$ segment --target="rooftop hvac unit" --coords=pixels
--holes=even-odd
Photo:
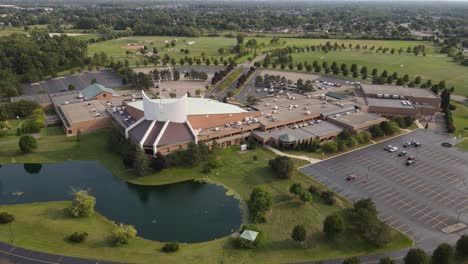
[[[96,112],[95,117],[99,117],[100,115],[101,114],[97,113]]]
[[[383,96],[383,94],[377,94],[378,99],[379,98],[382,98]]]
[[[123,111],[119,111],[119,114],[122,115],[125,113]]]
[[[351,112],[346,112],[345,115],[349,115],[350,113]]]
[[[259,119],[257,118],[253,118],[253,120],[252,118],[253,122],[257,123],[258,121],[259,123]]]
[[[274,102],[277,102],[278,100],[279,99],[274,99]]]
[[[276,98],[280,98],[279,94],[278,96],[277,94]]]
[[[295,130],[297,127],[298,129],[298,125],[294,125]]]
[[[294,108],[298,108],[298,105],[296,104],[295,103]]]
[[[276,110],[278,109],[278,106],[274,105],[276,106],[272,107]]]
[[[309,95],[306,96],[308,97],[306,98],[311,99],[311,96]]]
[[[116,107],[113,107],[112,110],[112,112],[117,112],[117,111]]]
[[[302,127],[303,127],[303,124],[302,123],[297,126]]]
[[[310,107],[306,106],[305,105],[304,110],[308,110],[309,108]]]
[[[391,96],[395,99],[398,99],[399,97],[399,96],[395,94]]]
[[[296,100],[296,97],[292,97],[292,100]]]
[[[121,107],[117,107],[117,110],[120,111],[123,109]]]
[[[390,94],[384,94],[384,98],[390,98]]]
[[[244,120],[245,121],[249,121],[251,119],[249,117],[245,117]]]
[[[237,121],[236,124],[238,125],[242,125],[242,122],[241,121]]]
[[[81,94],[78,94],[77,97],[79,99],[81,99],[85,97]]]
[[[96,112],[97,110],[96,109],[92,109],[92,112]]]
[[[226,126],[224,127],[229,128],[230,126],[230,124],[228,123],[224,125]]]
[[[91,105],[90,101],[89,103],[88,101],[87,105]]]
[[[341,115],[340,114],[336,114],[335,118],[336,117],[340,117]]]
[[[316,123],[318,123],[318,124],[323,122],[321,121],[323,120],[317,120]]]
[[[214,130],[215,131],[219,131],[220,130],[219,127],[215,127]]]
[[[310,115],[311,113],[311,111],[306,111],[305,113],[306,115]]]
[[[107,106],[111,106],[112,104],[109,102],[106,103]]]
[[[406,102],[402,100],[401,103],[402,105],[406,105]]]
[[[309,125],[313,125],[314,123],[315,122],[311,121],[310,120]]]
[[[279,112],[277,110],[273,110],[273,114],[277,114]]]
[[[276,119],[278,118],[274,117],[271,119],[275,122],[278,120]]]
[[[132,98],[131,101],[134,102],[136,101],[135,98]]]

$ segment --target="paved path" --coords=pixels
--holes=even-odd
[[[22,248],[17,247],[1,242],[0,243],[0,263],[5,264],[15,263],[20,264],[85,264],[118,264],[117,262],[113,262],[94,260],[63,256],[45,253],[29,250]]]
[[[266,148],[272,151],[276,154],[282,156],[286,156],[292,158],[309,161],[308,162],[311,164],[314,164],[322,161],[322,160],[305,156],[299,155],[294,155],[285,153],[271,146],[266,146]]]
[[[0,145],[4,145],[16,143],[19,141],[19,137],[18,139],[14,139],[10,140],[0,141]],[[35,133],[33,134],[29,134],[31,135],[35,138],[37,139],[40,138],[40,133]]]

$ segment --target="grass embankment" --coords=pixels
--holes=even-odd
[[[452,102],[457,107],[455,111],[453,111],[453,115],[454,123],[456,130],[455,135],[460,135],[464,140],[457,146],[461,149],[468,151],[468,105],[460,103]]]
[[[278,180],[268,166],[268,160],[274,157],[274,153],[262,148],[252,151],[240,153],[236,147],[221,150],[218,155],[224,166],[207,175],[201,173],[202,165],[192,168],[177,168],[138,178],[134,177],[132,171],[124,169],[120,157],[107,151],[107,132],[101,132],[92,134],[82,135],[80,143],[74,137],[56,136],[46,136],[39,139],[39,148],[36,152],[26,155],[19,154],[16,144],[2,146],[0,153],[0,163],[21,162],[52,162],[73,159],[98,160],[118,176],[138,184],[156,185],[192,179],[208,178],[213,181],[221,183],[236,192],[243,200],[247,200],[253,188],[262,186],[272,193],[274,200],[273,210],[266,223],[257,226],[266,233],[267,242],[263,248],[256,250],[237,250],[232,247],[231,239],[227,238],[201,243],[183,245],[178,253],[166,254],[159,251],[163,244],[138,238],[126,246],[117,248],[109,246],[108,237],[112,226],[109,221],[99,215],[84,219],[71,219],[63,212],[69,202],[63,202],[10,206],[0,206],[0,211],[9,211],[17,217],[12,226],[16,240],[12,243],[8,226],[0,226],[0,240],[18,246],[46,252],[91,258],[140,263],[153,263],[158,262],[169,263],[272,263],[306,261],[372,253],[410,246],[412,241],[397,232],[393,232],[394,240],[386,249],[376,248],[351,234],[347,234],[333,242],[325,240],[321,232],[323,219],[330,214],[351,205],[346,200],[339,198],[336,206],[326,205],[316,196],[312,202],[305,204],[289,197],[289,186],[294,182],[301,182],[303,186],[318,185],[315,181],[296,170],[292,180]],[[290,234],[295,224],[304,224],[308,232],[307,249],[291,241]],[[87,241],[80,245],[70,245],[64,238],[74,231],[87,231],[90,235]],[[295,161],[296,166],[304,165],[304,161]]]
[[[242,74],[243,70],[243,69],[241,66],[240,68],[234,69],[234,71],[224,79],[221,82],[218,87],[219,87],[220,92],[225,90]]]

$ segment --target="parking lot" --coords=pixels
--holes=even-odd
[[[114,72],[110,70],[98,70],[100,71],[95,71],[80,73],[65,75],[60,77],[49,79],[35,83],[29,83],[23,85],[23,95],[32,95],[40,93],[56,93],[66,91],[68,90],[68,86],[71,84],[75,86],[76,90],[82,90],[91,84],[92,80],[96,79],[97,83],[109,88],[123,86],[121,78]]]
[[[440,144],[449,140],[446,136],[425,130],[417,130],[405,135],[343,155],[301,168],[301,171],[317,180],[342,196],[352,201],[369,197],[373,199],[379,210],[381,219],[412,238],[417,245],[431,248],[443,242],[454,242],[463,233],[468,233],[467,229],[451,234],[445,234],[441,230],[458,222],[468,224],[468,154],[457,149],[444,147]],[[403,143],[414,140],[420,142],[423,146],[403,148]],[[406,167],[405,162],[409,156],[416,156],[415,164]],[[398,151],[391,153],[383,149],[388,145],[399,147]],[[398,152],[405,150],[409,153],[404,157],[399,157]],[[351,175],[355,175],[356,179],[347,182],[346,178]]]

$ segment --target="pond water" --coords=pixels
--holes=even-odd
[[[226,236],[235,231],[240,227],[242,220],[242,215],[238,200],[231,196],[226,195],[226,189],[218,185],[190,181],[160,186],[144,186],[132,184],[121,180],[97,162],[91,161],[67,161],[69,162],[38,164],[14,164],[0,166],[0,204],[5,205],[68,200],[73,199],[73,190],[86,189],[96,198],[96,211],[114,222],[134,225],[140,237],[157,241],[197,242],[206,241]]]

